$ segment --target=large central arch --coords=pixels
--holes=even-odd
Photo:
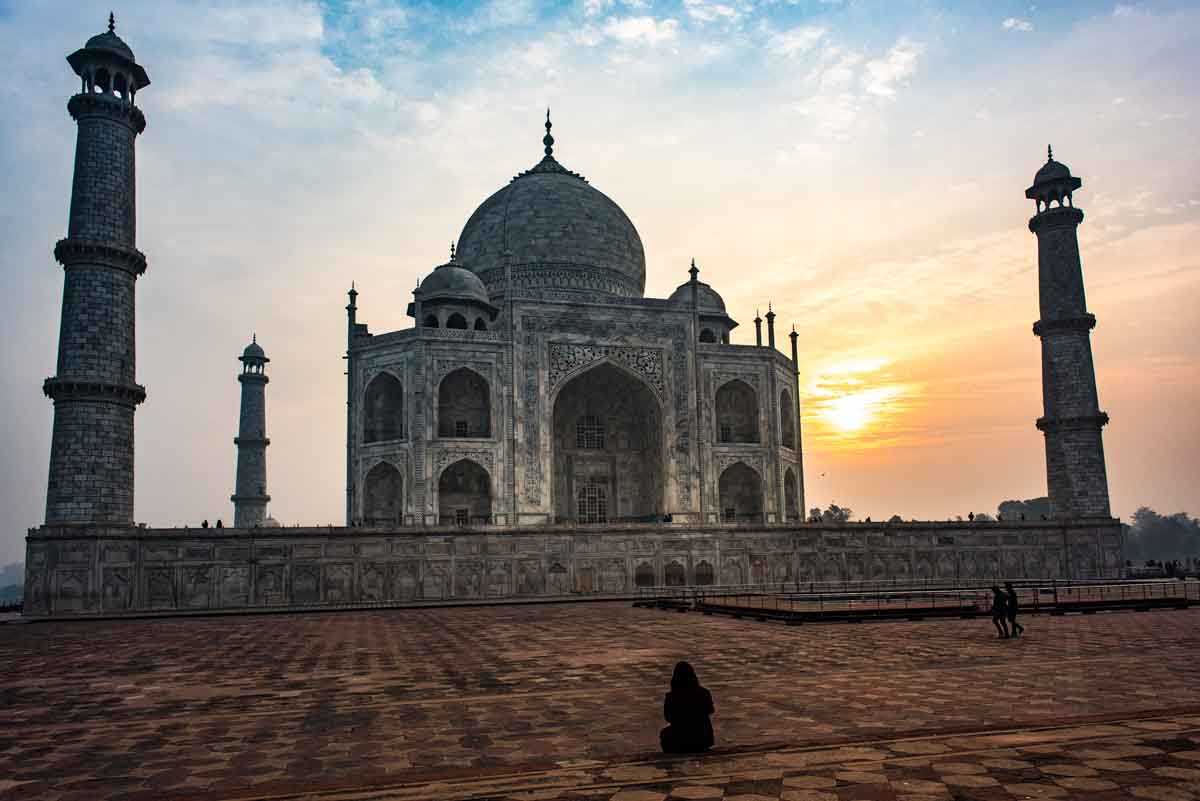
[[[565,383],[553,404],[552,481],[555,518],[587,523],[657,519],[663,512],[664,483],[662,410],[656,397],[640,379],[609,363],[601,363]]]

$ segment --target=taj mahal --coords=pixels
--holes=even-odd
[[[88,616],[585,597],[622,597],[645,587],[871,579],[981,579],[1002,576],[1112,576],[1120,569],[1121,533],[1110,513],[1090,333],[1097,320],[1086,310],[1077,237],[1083,214],[1073,203],[1082,181],[1050,156],[1025,194],[1037,210],[1029,225],[1038,240],[1044,411],[1047,480],[1054,518],[1040,521],[827,524],[806,522],[798,370],[800,342],[793,328],[783,351],[773,310],[754,320],[754,345],[732,344],[730,334],[739,324],[694,261],[668,298],[645,297],[646,257],[637,228],[617,203],[561,162],[547,111],[540,159],[497,190],[471,213],[444,263],[431,270],[413,291],[407,329],[374,332],[359,316],[359,290],[349,290],[346,323],[345,525],[327,528],[282,528],[268,517],[267,352],[256,340],[242,354],[233,527],[195,531],[134,524],[133,415],[148,393],[135,379],[134,292],[149,263],[136,247],[135,140],[147,127],[138,99],[151,81],[110,20],[109,27],[67,58],[80,87],[66,107],[79,128],[67,235],[53,249],[65,277],[57,372],[43,387],[55,406],[45,523],[27,534],[26,615]]]

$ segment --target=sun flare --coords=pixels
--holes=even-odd
[[[881,357],[860,357],[824,366],[812,379],[808,401],[808,415],[813,426],[810,431],[830,445],[861,448],[886,437],[889,426],[906,406],[906,401],[916,390],[912,385],[899,382],[886,370],[891,360]]]

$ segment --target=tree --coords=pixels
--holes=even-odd
[[[842,508],[835,503],[831,503],[828,508],[821,513],[822,522],[831,523],[843,523],[848,521],[852,518],[853,514],[852,510],[848,507]]]
[[[1143,560],[1185,560],[1200,556],[1200,521],[1181,512],[1166,516],[1157,513],[1149,507],[1140,507],[1132,516],[1132,525],[1127,529],[1126,554],[1133,558]]]
[[[893,524],[898,523],[902,523],[903,521],[902,517],[897,514],[889,518],[888,522]]]
[[[984,511],[979,513],[974,513],[974,517],[972,519],[976,522],[993,522],[997,519]]]

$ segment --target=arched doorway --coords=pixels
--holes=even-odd
[[[784,479],[785,511],[785,519],[789,521],[799,520],[798,485],[795,471],[790,467],[785,470]]]
[[[400,380],[387,373],[380,373],[368,384],[364,397],[363,441],[368,443],[403,438],[403,389]]]
[[[362,523],[369,526],[399,525],[402,521],[403,507],[403,479],[398,469],[387,462],[380,462],[372,467],[365,477],[363,491]]]
[[[721,475],[719,481],[719,500],[722,522],[762,522],[762,480],[757,472],[742,462],[737,462],[726,469]]]
[[[662,422],[659,402],[644,383],[623,370],[605,362],[573,378],[560,390],[553,407],[552,473],[554,508],[557,519],[589,523],[657,519],[662,512],[663,480]]]
[[[491,523],[491,493],[490,478],[486,470],[474,461],[462,459],[446,467],[439,478],[438,493],[439,523],[466,526]]]
[[[438,434],[440,438],[464,437],[475,438],[490,438],[490,394],[487,380],[474,371],[467,368],[459,368],[448,374],[439,384]]]
[[[760,442],[757,394],[753,388],[743,381],[735,379],[724,384],[717,390],[715,401],[717,424],[717,441],[723,443],[755,443]]]

